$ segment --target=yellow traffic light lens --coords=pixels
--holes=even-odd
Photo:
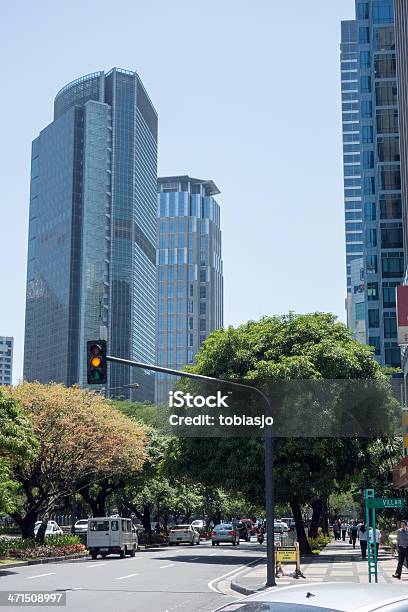
[[[101,357],[95,356],[91,359],[91,365],[94,367],[99,367],[101,365],[102,361]]]

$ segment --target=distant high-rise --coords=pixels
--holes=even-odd
[[[32,150],[24,373],[25,379],[86,385],[85,347],[87,339],[106,338],[109,352],[116,356],[153,363],[155,356],[157,169],[157,114],[137,73],[115,68],[107,73],[99,72],[84,76],[65,86],[55,97],[54,120],[33,142]],[[128,386],[143,377],[143,383],[137,393],[137,399],[153,399],[154,376],[145,376],[127,367],[111,365],[109,378],[111,394],[131,397]]]
[[[187,364],[191,364],[201,344],[210,333],[223,326],[223,272],[221,250],[220,207],[214,197],[220,193],[213,181],[196,179],[184,176],[158,178],[158,364],[169,368],[181,369]],[[157,402],[163,402],[174,381],[160,375],[157,380]]]
[[[347,318],[348,324],[355,336],[356,330],[355,321],[365,320],[364,307],[359,307],[358,319],[354,311],[353,296],[354,286],[352,286],[351,265],[354,260],[360,260],[363,256],[363,223],[360,156],[360,120],[359,97],[358,44],[357,25],[356,21],[343,21],[341,25],[341,85],[342,107],[343,149],[345,228],[347,288]],[[365,296],[359,292],[359,301]]]
[[[394,0],[357,0],[355,25],[356,55],[350,58],[350,68],[355,76],[351,87],[352,95],[342,89],[343,123],[345,110],[350,111],[347,121],[354,122],[355,129],[350,137],[355,155],[355,173],[352,187],[356,189],[354,197],[361,197],[363,242],[363,264],[366,342],[374,347],[376,357],[380,363],[392,366],[400,366],[400,350],[396,341],[395,286],[400,283],[404,273],[399,132],[394,18]],[[346,60],[342,53],[342,79]]]
[[[13,354],[13,347],[14,341],[13,337],[0,336],[0,386],[4,385],[8,386],[12,384],[12,376]]]

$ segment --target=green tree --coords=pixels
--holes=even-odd
[[[331,314],[319,313],[300,315],[290,315],[266,317],[257,322],[252,321],[238,327],[214,332],[203,344],[196,358],[196,365],[190,369],[198,373],[227,380],[247,382],[267,391],[272,381],[303,379],[373,379],[383,382],[384,376],[373,355],[372,349],[353,340],[348,329]],[[316,500],[326,500],[331,492],[350,487],[350,481],[363,466],[367,442],[356,439],[314,438],[281,438],[275,441],[275,461],[274,465],[276,501],[281,503],[290,502],[295,521],[302,553],[310,553],[302,521],[301,504],[311,504]],[[179,469],[192,478],[200,480],[206,485],[220,487],[241,492],[255,503],[264,503],[264,458],[262,441],[258,439],[201,439],[185,438],[180,440],[181,448]],[[389,392],[385,389],[380,401],[393,403]]]
[[[30,460],[34,459],[38,451],[38,442],[33,434],[31,424],[18,402],[4,389],[0,388],[0,511],[12,512],[15,508],[16,502],[16,495],[18,488],[18,483],[13,479],[11,466],[16,463],[25,464]]]

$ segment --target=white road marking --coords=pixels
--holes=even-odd
[[[139,575],[136,573],[134,573],[132,574],[120,577],[116,577],[115,579],[120,580],[128,578]]]
[[[207,556],[216,556],[220,553],[212,553]]]
[[[215,584],[223,579],[232,575],[233,574],[237,574],[244,570],[246,568],[260,561],[258,560],[265,557],[259,557],[261,558],[257,558],[250,562],[232,570],[223,575],[208,582],[208,588],[213,591],[219,593],[224,594],[213,585]]]
[[[201,557],[195,557],[193,558],[188,559],[191,561],[199,559]]]
[[[41,575],[28,576],[27,579],[32,579],[46,576],[53,575],[56,573],[54,572],[48,572],[50,573],[39,574]]]
[[[98,563],[96,564],[92,564],[94,565],[85,566],[88,568],[92,568],[102,566],[107,564],[105,563]]]
[[[162,566],[160,566],[160,569],[168,568],[168,567],[176,565],[174,564],[176,563],[172,563]]]

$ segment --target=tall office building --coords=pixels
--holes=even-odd
[[[82,77],[65,86],[56,96],[54,104],[54,119],[33,142],[32,149],[24,368],[24,377],[29,380],[59,381],[67,385],[75,383],[86,386],[85,346],[88,339],[107,338],[109,352],[116,356],[150,362],[155,360],[157,176],[157,114],[137,73],[115,68],[107,73],[97,72]],[[153,399],[154,389],[153,377],[123,366],[110,365],[110,394],[131,397],[131,392],[126,386],[142,380],[142,384],[135,397],[139,399]]]
[[[223,272],[221,250],[220,207],[214,197],[220,193],[213,181],[196,179],[184,176],[158,178],[158,364],[167,367],[181,369],[187,364],[191,364],[201,344],[210,333],[223,326]],[[157,389],[156,402],[165,402],[168,392],[175,380],[161,375],[157,379]]]
[[[13,354],[13,347],[14,341],[13,337],[0,336],[0,386],[4,385],[8,386],[12,384],[12,376]]]
[[[400,159],[394,17],[393,0],[356,0],[357,67],[358,89],[355,93],[358,105],[359,136],[355,142],[359,150],[359,159],[361,178],[356,178],[355,187],[360,186],[363,217],[363,244],[365,299],[366,342],[375,348],[376,357],[380,363],[393,366],[400,366],[400,351],[396,341],[395,286],[400,283],[404,272],[404,255],[403,250]]]
[[[361,305],[364,301],[364,292],[361,292],[361,284],[365,281],[359,277],[357,285],[352,282],[352,262],[357,260],[361,263],[363,256],[363,220],[361,187],[360,146],[359,74],[358,69],[358,37],[356,21],[343,21],[341,25],[341,53],[340,58],[341,70],[342,122],[343,144],[344,194],[346,259],[347,289],[346,305],[348,325],[352,331],[355,338],[361,337],[361,325],[365,325],[365,308]],[[360,275],[360,264],[359,269],[353,276]],[[360,304],[356,311],[356,303]],[[364,277],[364,268],[361,276]]]

